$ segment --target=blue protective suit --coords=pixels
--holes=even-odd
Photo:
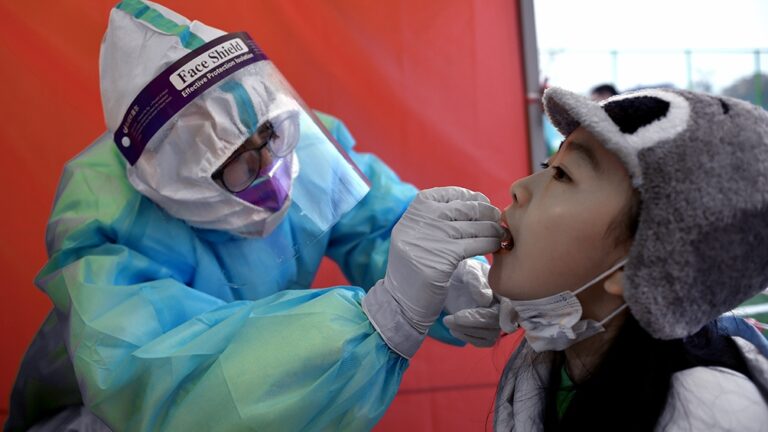
[[[7,430],[22,430],[68,406],[85,405],[112,428],[131,430],[363,430],[371,428],[383,414],[396,392],[408,361],[390,350],[369,322],[359,303],[366,292],[385,273],[390,231],[417,191],[402,181],[374,155],[353,152],[354,141],[341,122],[323,114],[320,118],[371,181],[371,192],[323,236],[304,248],[296,259],[280,263],[270,261],[284,247],[299,243],[304,230],[292,207],[279,227],[267,238],[244,239],[225,233],[195,229],[166,213],[132,187],[125,177],[125,163],[109,136],[103,136],[65,167],[46,235],[49,260],[35,282],[52,300],[54,309],[27,353],[16,383]],[[323,256],[334,259],[353,286],[308,291]],[[300,169],[312,170],[310,163]]]

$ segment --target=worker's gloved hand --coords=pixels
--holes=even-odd
[[[519,329],[518,316],[512,302],[505,298],[494,295],[490,304],[486,307],[480,307],[464,309],[446,317],[442,320],[453,336],[479,347],[489,347],[494,345],[501,332],[512,333]]]
[[[494,300],[492,304],[486,307],[481,307],[465,309],[459,311],[451,315],[446,316],[443,320],[444,323],[454,337],[478,347],[490,347],[494,345],[500,335],[501,330],[500,323],[500,306],[499,302]]]
[[[427,331],[440,314],[448,294],[450,280],[460,262],[467,258],[488,253],[498,249],[504,231],[498,223],[500,211],[492,206],[483,194],[456,187],[445,187],[421,191],[410,205],[392,232],[386,276],[372,288],[363,300],[363,307],[373,325],[392,349],[407,358],[411,357],[419,347]]]
[[[461,262],[449,281],[449,290],[444,309],[448,315],[443,321],[453,336],[463,341],[478,347],[489,347],[494,345],[500,334],[498,301],[494,297],[487,280],[489,265],[473,259],[469,259]]]
[[[488,284],[487,277],[490,265],[472,258],[461,261],[449,280],[448,287],[448,293],[443,310],[448,314],[453,314],[461,310],[479,307],[486,307],[490,306],[494,299],[493,293]]]

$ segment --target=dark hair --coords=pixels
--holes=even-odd
[[[633,239],[637,231],[639,223],[639,215],[642,207],[639,190],[632,188],[631,195],[620,212],[608,226],[605,232],[605,236],[612,237],[616,246],[620,246]]]
[[[545,431],[615,430],[632,431],[645,431],[654,430],[666,406],[672,375],[681,370],[701,366],[720,366],[739,372],[752,379],[753,378],[736,344],[719,326],[717,321],[713,321],[693,335],[683,339],[665,340],[655,339],[641,327],[634,317],[629,315],[597,369],[583,383],[577,384],[575,394],[562,418],[558,421],[555,399],[559,386],[563,355],[559,355],[559,363],[553,367],[547,392],[547,402],[545,410]]]

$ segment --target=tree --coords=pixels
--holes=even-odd
[[[768,75],[762,73],[758,75],[751,75],[743,77],[737,80],[732,84],[723,89],[721,93],[726,96],[729,96],[749,101],[768,110]]]

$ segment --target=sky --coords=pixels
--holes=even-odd
[[[541,78],[547,77],[550,85],[556,85],[585,94],[595,84],[614,81],[621,92],[638,86],[648,86],[668,83],[680,88],[688,88],[689,76],[692,82],[707,82],[711,84],[711,91],[717,93],[738,78],[754,74],[756,61],[754,51],[758,49],[764,51],[760,56],[761,70],[768,74],[768,0],[612,0],[534,0]],[[689,69],[685,50],[691,50]]]

